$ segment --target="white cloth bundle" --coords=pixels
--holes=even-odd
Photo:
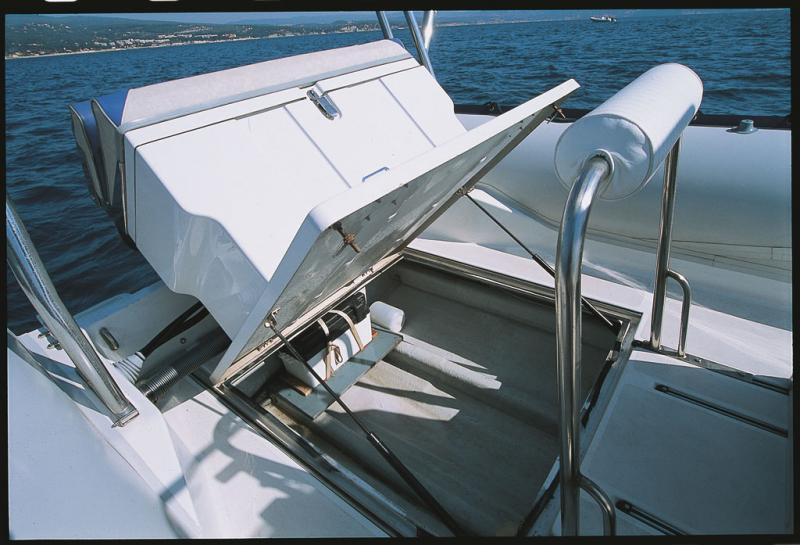
[[[370,316],[373,323],[393,332],[400,332],[404,324],[404,311],[380,301],[376,301],[370,305]]]
[[[657,66],[645,72],[595,109],[575,122],[560,137],[555,149],[555,170],[562,184],[569,189],[575,182],[586,159],[600,150],[606,151],[613,160],[613,173],[610,183],[606,183],[599,196],[607,200],[620,200],[635,193],[646,185],[697,111],[702,100],[703,86],[699,77],[689,68],[680,64],[670,63]]]

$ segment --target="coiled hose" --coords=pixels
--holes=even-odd
[[[201,366],[202,364],[225,351],[230,344],[230,340],[218,326],[215,330],[200,339],[181,357],[171,364],[157,369],[148,375],[139,379],[136,383],[137,388],[143,393],[154,403],[159,401],[172,385]]]

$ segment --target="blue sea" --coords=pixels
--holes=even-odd
[[[563,105],[575,108],[593,108],[644,71],[662,62],[680,62],[698,72],[705,85],[702,112],[711,114],[787,115],[790,110],[790,19],[788,10],[727,12],[702,15],[620,18],[615,25],[576,20],[446,27],[436,29],[430,52],[437,79],[457,104],[518,104],[572,77],[583,86]],[[106,213],[92,202],[72,134],[68,104],[116,91],[290,55],[372,41],[382,37],[375,32],[270,39],[9,60],[5,62],[6,130],[6,186],[68,309],[76,313],[116,294],[135,291],[157,280],[157,276],[140,255],[122,242]],[[37,326],[33,310],[7,270],[8,326],[17,334]],[[407,31],[395,34],[414,52]]]

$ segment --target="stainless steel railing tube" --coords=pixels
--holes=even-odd
[[[377,16],[380,28],[385,38],[390,40],[394,38],[391,28],[390,24],[386,15],[385,11],[376,11]]]
[[[561,510],[562,535],[579,535],[579,496],[581,481],[579,461],[579,430],[582,320],[581,311],[581,267],[585,236],[592,204],[601,184],[611,174],[611,166],[605,158],[598,155],[588,159],[577,182],[571,188],[564,210],[557,246],[555,291],[558,383],[561,433],[560,458]]]
[[[434,10],[429,10],[424,13],[421,31],[423,39],[423,45],[427,53],[430,49],[430,45],[432,40],[434,29],[434,22],[436,11]]]
[[[676,186],[676,179],[678,159],[681,139],[677,139],[664,162],[664,181],[662,199],[656,267],[651,316],[651,329],[650,344],[653,349],[658,350],[661,346],[661,335],[663,320],[663,315],[666,293],[666,284],[670,258],[671,236],[673,222]]]
[[[138,415],[138,411],[125,396],[101,361],[90,343],[61,300],[17,212],[7,195],[6,209],[7,262],[21,288],[46,326],[76,366],[77,371],[114,416],[114,426],[122,426]]]
[[[424,39],[416,20],[413,11],[403,11],[405,16],[413,42],[418,53],[420,63],[429,71],[432,76],[435,76],[427,50],[424,44]]]

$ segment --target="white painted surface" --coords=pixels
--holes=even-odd
[[[600,188],[599,197],[610,200],[623,199],[641,189],[652,177],[700,106],[703,88],[700,78],[688,67],[674,63],[666,63],[649,69],[596,108],[576,121],[561,136],[555,149],[555,169],[562,184],[570,188],[581,172],[584,162],[599,150],[607,152],[612,157],[613,169],[610,179]]]
[[[84,416],[76,404],[57,386],[9,348],[7,352],[8,404],[8,509],[10,537],[14,539],[116,539],[169,538],[176,537],[157,492],[149,488],[123,457],[109,445]],[[66,382],[62,388],[76,388],[72,383]]]
[[[155,84],[129,90],[119,131],[124,132],[148,124],[233,102],[293,87],[297,87],[356,70],[367,69],[374,66],[409,58],[410,54],[400,45],[390,40],[381,40],[376,42],[320,51],[267,61]]]
[[[40,360],[50,374],[56,376],[56,383],[68,397],[98,435],[98,439],[104,442],[120,455],[134,470],[142,481],[160,498],[161,507],[178,535],[189,537],[201,535],[200,526],[191,498],[182,483],[183,475],[165,424],[160,412],[107,360],[100,358],[123,392],[138,410],[139,415],[123,427],[112,427],[112,420],[98,398],[84,386],[73,365],[63,351],[47,350],[47,339],[39,339],[35,331],[19,337],[20,342],[35,356],[40,356]],[[56,414],[46,404],[42,408],[49,414]],[[25,394],[35,399],[38,393],[29,391]]]
[[[673,358],[635,351],[629,361],[592,442],[583,458],[582,471],[615,499],[624,499],[690,534],[777,534],[791,531],[785,508],[786,457],[789,452],[788,439],[781,436],[655,390],[656,383],[667,385],[785,429],[787,396],[679,362]]]
[[[252,244],[252,259],[279,263],[258,301],[252,307],[227,352],[210,378],[217,382],[232,363],[264,342],[271,333],[263,326],[265,318],[274,306],[280,307],[278,326],[283,327],[299,317],[306,309],[365,272],[383,257],[392,253],[461,186],[468,183],[483,161],[499,154],[511,141],[512,137],[533,123],[535,114],[573,91],[578,85],[573,81],[568,81],[486,124],[452,139],[416,157],[409,158],[349,189],[338,193],[307,212],[298,209],[280,210],[281,214],[304,218],[302,225],[289,246],[265,248],[263,244]],[[331,227],[340,221],[345,232],[354,233],[360,252],[343,251],[342,235]],[[208,214],[222,213],[214,203],[208,202]],[[366,136],[351,134],[352,141],[357,142]],[[431,93],[444,93],[438,86],[432,86]],[[364,108],[358,115],[369,115],[369,108]],[[257,222],[263,216],[253,216],[252,221]],[[394,154],[391,149],[384,149],[382,153]],[[425,120],[435,125],[437,120]],[[319,116],[322,123],[329,121]]]
[[[185,448],[185,471],[192,496],[204,522],[205,537],[379,537],[385,534],[302,468],[282,451],[252,430],[207,391],[199,391],[189,380],[178,385],[176,395],[192,397],[166,412],[164,416],[172,432]]]
[[[451,101],[425,70],[408,60],[337,77],[317,84],[341,110],[342,117],[328,121],[304,95],[287,89],[276,97],[263,97],[206,112],[132,132],[128,137],[130,151],[135,150],[134,173],[135,239],[138,247],[171,290],[200,297],[231,338],[239,332],[253,305],[268,284],[312,208],[362,183],[364,178],[383,168],[391,168],[429,150],[435,145],[465,131],[452,113]],[[420,103],[430,99],[446,108],[434,111]],[[412,85],[424,85],[415,96],[402,89]],[[409,111],[421,112],[422,117],[410,117]]]

